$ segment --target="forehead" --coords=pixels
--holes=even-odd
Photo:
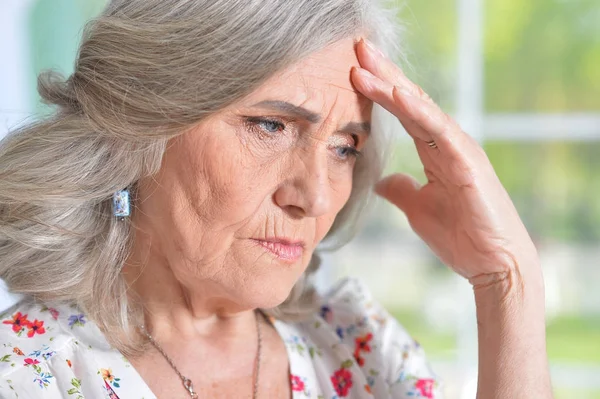
[[[272,77],[252,94],[253,99],[267,97],[280,100],[284,100],[320,113],[334,111],[333,107],[351,115],[360,115],[370,112],[372,102],[356,90],[351,82],[350,74],[352,66],[360,66],[355,51],[355,39],[349,38],[334,43],[323,49],[308,56]]]

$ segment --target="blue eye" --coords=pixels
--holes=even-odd
[[[257,118],[250,118],[246,119],[252,124],[260,127],[262,131],[271,134],[279,133],[285,131],[285,125],[279,121],[270,119],[255,117]]]
[[[349,146],[346,146],[342,147],[337,147],[336,150],[337,155],[342,159],[346,159],[350,157],[354,158],[358,157],[361,153],[356,148]]]
[[[285,126],[283,124],[276,121],[269,120],[266,120],[262,121],[262,126],[264,126],[266,130],[272,133],[280,132],[281,131],[285,130]]]

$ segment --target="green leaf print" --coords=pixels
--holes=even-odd
[[[1,358],[0,357],[0,362],[10,362],[10,358],[11,356],[12,355],[8,354],[6,355]]]
[[[71,388],[67,391],[68,395],[72,396],[73,395],[77,395],[75,399],[84,399],[84,398],[80,390],[81,386],[81,380],[80,380],[76,378],[72,378],[71,383],[74,387],[75,388]]]
[[[345,361],[341,364],[341,368],[348,368],[352,367],[353,363],[354,362],[350,359],[349,359]]]
[[[19,398],[19,397],[18,393],[17,393],[12,385],[12,381],[11,380],[7,380],[7,381],[9,384],[9,388],[14,392],[15,396],[15,398]]]

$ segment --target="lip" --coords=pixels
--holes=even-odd
[[[302,241],[279,237],[273,237],[275,238],[253,239],[258,245],[271,254],[284,261],[292,263],[300,259],[303,255],[305,243]]]

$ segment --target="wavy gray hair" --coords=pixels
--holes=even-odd
[[[154,174],[159,170],[167,141],[210,115],[253,91],[275,73],[338,40],[359,35],[367,37],[389,54],[399,55],[399,33],[395,9],[376,0],[112,0],[100,16],[87,24],[73,73],[66,81],[52,71],[41,74],[38,80],[38,89],[44,101],[57,107],[53,115],[10,133],[0,144],[0,275],[11,291],[41,300],[75,302],[104,331],[111,331],[110,343],[126,354],[140,349],[132,333],[143,314],[141,307],[128,291],[120,270],[131,248],[135,230],[128,221],[119,221],[112,215],[111,198],[115,191],[130,186],[134,204],[136,182],[142,177]],[[325,240],[332,248],[341,245],[350,238],[371,192],[370,187],[381,175],[387,132],[382,109],[375,106],[372,138],[356,166],[351,197],[336,219]],[[298,319],[315,310],[317,300],[309,276],[318,268],[319,258],[316,252],[307,270],[284,303],[266,312],[283,319]]]

